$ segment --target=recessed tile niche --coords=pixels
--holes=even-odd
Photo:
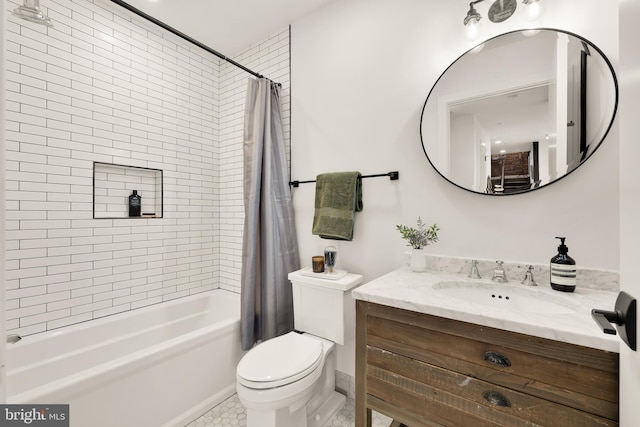
[[[130,218],[128,209],[129,203],[129,197],[135,189],[141,197],[143,217],[150,217],[161,218],[163,213],[163,171],[158,169],[94,162],[93,179],[93,218],[100,219]]]

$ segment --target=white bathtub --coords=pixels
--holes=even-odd
[[[27,337],[15,344],[7,344],[7,394],[9,403],[69,404],[71,427],[182,426],[235,393],[235,368],[242,355],[240,339],[240,296],[220,289]]]

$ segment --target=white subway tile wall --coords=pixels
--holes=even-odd
[[[42,7],[55,24],[51,29],[7,16],[6,151],[7,218],[6,313],[8,331],[28,335],[220,287],[239,292],[243,217],[242,174],[242,143],[245,85],[249,75],[221,61],[213,55],[106,1],[49,0]],[[162,169],[164,181],[164,218],[93,219],[93,162]],[[235,60],[283,84],[286,138],[289,142],[289,33],[287,29],[250,48]],[[9,11],[20,3],[12,0],[4,4]]]

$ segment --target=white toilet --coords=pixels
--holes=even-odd
[[[335,391],[336,344],[342,344],[355,334],[355,303],[349,291],[362,282],[362,275],[352,274],[333,280],[323,273],[311,273],[309,268],[289,273],[288,277],[292,285],[295,331],[263,342],[247,352],[237,366],[236,387],[239,399],[247,410],[247,427],[323,427],[345,402],[345,396]]]

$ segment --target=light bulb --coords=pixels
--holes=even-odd
[[[463,22],[465,26],[465,30],[466,38],[470,40],[477,38],[480,32],[480,21],[482,17],[473,6],[478,1],[470,3],[470,8]]]
[[[471,20],[465,27],[465,34],[467,39],[470,40],[475,40],[479,36],[481,29],[481,25],[479,21]]]
[[[541,8],[539,0],[524,0],[524,11],[525,19],[532,21],[536,19],[540,16],[541,12]]]

